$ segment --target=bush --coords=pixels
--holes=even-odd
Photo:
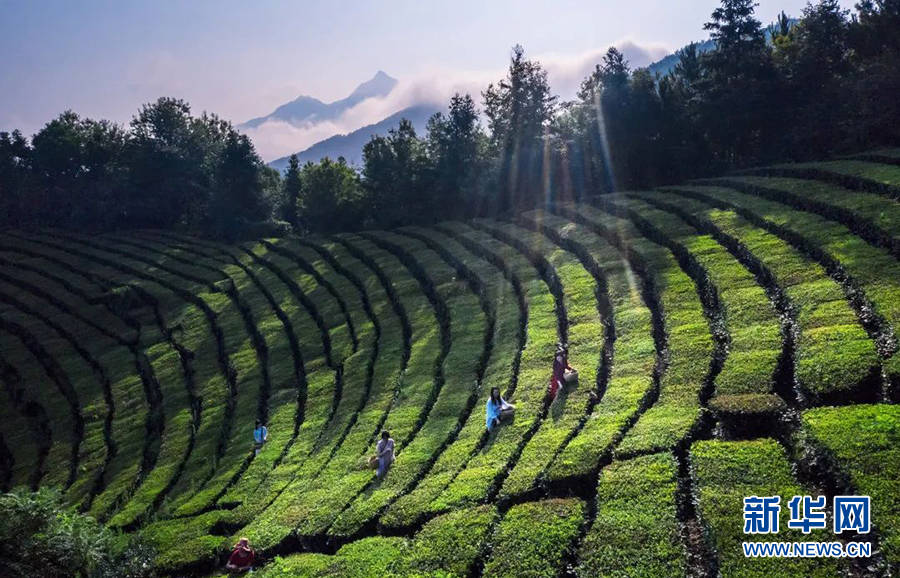
[[[578,499],[554,499],[537,502],[524,503],[511,508],[493,535],[493,549],[484,567],[484,575],[523,578],[554,576],[561,572],[561,567],[583,522],[584,504]]]
[[[786,403],[779,397],[773,394],[752,394],[720,395],[711,399],[709,406],[727,434],[732,437],[753,437],[763,431],[772,431],[776,429],[780,418],[787,409]]]
[[[639,457],[631,460],[614,462],[601,472],[598,485],[596,518],[579,551],[580,562],[576,572],[580,576],[672,576],[685,574],[685,553],[679,537],[679,526],[676,511],[676,475],[677,465],[671,454],[665,453]]]
[[[830,528],[814,530],[808,535],[787,528],[790,511],[786,503],[795,495],[818,495],[810,488],[801,486],[794,477],[784,450],[775,440],[765,438],[751,441],[732,442],[706,441],[695,443],[691,448],[690,457],[694,471],[700,519],[708,533],[708,539],[718,556],[719,570],[723,576],[759,577],[782,576],[809,576],[828,577],[837,576],[842,563],[838,560],[825,558],[805,559],[745,558],[740,543],[754,541],[829,541],[835,539]],[[743,533],[743,498],[750,496],[781,496],[781,502],[779,534],[775,535],[751,535]]]
[[[72,576],[95,577],[143,577],[152,575],[150,564],[153,552],[138,539],[111,532],[90,517],[78,514],[64,507],[60,494],[52,489],[43,488],[34,493],[19,489],[0,496],[0,574],[10,576],[68,577]]]
[[[839,478],[848,477],[853,492],[871,496],[872,510],[871,515],[873,523],[882,536],[881,546],[885,557],[891,564],[900,565],[900,456],[898,445],[900,438],[900,406],[879,404],[842,407],[824,407],[805,412],[802,417],[802,427],[813,446],[825,452],[827,465],[835,467],[831,474]]]

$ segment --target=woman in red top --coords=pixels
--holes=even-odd
[[[568,362],[568,348],[566,344],[558,343],[556,353],[553,364],[553,370],[548,390],[551,400],[555,399],[559,389],[565,386],[565,377],[566,371],[574,371]]]
[[[255,558],[255,551],[250,547],[248,538],[242,537],[235,546],[226,565],[226,570],[233,572],[243,572],[251,569]]]

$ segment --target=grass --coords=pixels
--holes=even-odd
[[[842,407],[827,407],[810,410],[802,414],[802,431],[814,447],[825,453],[829,463],[834,465],[838,477],[848,479],[851,488],[859,495],[871,496],[871,515],[874,527],[880,534],[880,545],[883,555],[894,568],[900,567],[900,478],[897,474],[900,466],[900,406],[879,404]]]
[[[591,256],[592,267],[597,267],[605,280],[612,309],[613,325],[615,329],[614,349],[608,382],[598,404],[594,406],[574,438],[566,444],[547,469],[547,476],[550,482],[593,475],[597,470],[602,459],[632,421],[636,419],[653,392],[654,382],[653,375],[657,357],[651,311],[642,299],[643,288],[637,276],[623,256],[608,242],[585,227],[550,214],[537,212],[526,216],[577,246]]]
[[[671,454],[665,453],[638,457],[631,460],[614,462],[602,470],[597,487],[597,510],[595,519],[579,548],[576,574],[580,576],[618,576],[622,577],[684,575],[686,571],[686,555],[679,534],[679,523],[676,511],[676,475],[677,465]]]
[[[542,235],[510,225],[497,225],[495,229],[489,225],[489,230],[499,230],[501,235],[511,237],[545,259],[560,282],[568,329],[569,361],[579,372],[578,382],[575,387],[562,388],[549,408],[547,417],[525,446],[519,459],[511,470],[500,491],[500,497],[511,497],[528,492],[556,453],[569,438],[587,409],[591,392],[596,392],[598,372],[602,351],[598,344],[603,342],[606,329],[599,314],[597,296],[598,284],[574,254],[564,250]],[[548,349],[543,352],[545,380],[550,380],[554,350]]]
[[[652,277],[662,307],[668,350],[667,366],[660,380],[659,397],[626,434],[616,450],[616,454],[622,457],[643,453],[653,453],[673,448],[690,434],[701,416],[700,395],[706,370],[712,362],[713,349],[710,328],[697,292],[696,284],[680,267],[673,254],[667,249],[645,238],[630,222],[586,205],[560,208],[561,213],[615,240],[643,261]]]
[[[490,306],[493,319],[490,357],[487,362],[482,379],[478,401],[453,443],[444,450],[428,473],[411,492],[402,496],[390,506],[379,521],[383,526],[400,528],[412,526],[431,511],[440,511],[441,505],[435,500],[448,486],[468,463],[470,459],[488,443],[492,436],[486,436],[481,403],[492,387],[499,387],[506,399],[510,399],[518,377],[518,353],[520,334],[527,321],[527,310],[520,311],[520,304],[515,288],[504,276],[503,271],[471,253],[450,236],[429,229],[409,229],[410,234],[420,235],[437,244],[453,258],[464,264],[468,271],[477,278],[477,282]]]
[[[799,211],[778,203],[725,188],[691,187],[688,191],[710,198],[712,202],[725,203],[751,213],[772,226],[798,239],[812,250],[820,253],[834,264],[835,273],[851,277],[854,286],[861,290],[866,302],[863,307],[881,317],[888,327],[900,327],[900,264],[884,249],[871,246],[842,225],[810,213]],[[889,382],[900,385],[900,357],[895,355],[889,344],[884,344],[881,354],[887,358],[884,363]],[[841,196],[849,202],[867,195],[860,193],[851,193]]]
[[[495,430],[438,497],[431,502],[430,511],[440,512],[483,502],[496,491],[511,462],[516,458],[537,425],[547,387],[548,376],[547,352],[552,350],[559,336],[553,296],[535,268],[524,256],[485,233],[461,224],[449,224],[442,227],[467,242],[480,247],[492,258],[505,264],[511,277],[518,281],[528,308],[525,349],[522,350],[516,389],[510,400],[517,407],[514,420]],[[476,409],[482,428],[484,423],[480,404]]]
[[[743,554],[741,542],[800,541],[832,541],[835,537],[829,529],[814,530],[806,536],[797,530],[788,530],[787,523],[790,517],[787,502],[795,495],[818,495],[809,488],[802,486],[793,476],[789,462],[782,447],[772,439],[763,438],[757,440],[736,442],[704,441],[693,444],[690,453],[697,493],[699,515],[708,533],[708,539],[717,554],[719,570],[722,576],[760,577],[783,576],[837,576],[843,566],[842,562],[827,558],[796,559],[746,558]],[[743,498],[749,496],[781,496],[780,530],[777,535],[752,535],[743,533]]]
[[[765,265],[796,310],[796,321],[799,333],[796,340],[795,373],[798,387],[815,403],[845,399],[856,394],[857,390],[867,387],[879,365],[876,349],[847,300],[840,285],[828,275],[822,267],[778,237],[750,223],[732,211],[716,209],[692,199],[677,198],[677,202],[686,210],[711,222],[721,231],[737,239]]]
[[[492,537],[493,546],[484,566],[484,576],[501,577],[534,578],[557,575],[562,572],[564,563],[571,552],[572,545],[583,523],[585,505],[578,499],[552,499],[543,501],[525,503],[512,507],[501,521]]]

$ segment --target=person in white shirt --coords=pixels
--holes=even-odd
[[[378,463],[376,475],[379,479],[385,475],[388,468],[394,460],[394,441],[390,436],[389,432],[386,430],[381,432],[381,438],[376,447],[376,455],[378,459]]]

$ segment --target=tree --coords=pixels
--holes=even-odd
[[[352,167],[348,166],[344,158],[340,157],[336,162],[326,157],[319,163],[308,162],[303,168],[300,174],[301,187],[297,212],[301,227],[307,231],[317,233],[330,233],[360,229],[365,223],[365,198],[358,174]]]
[[[48,123],[33,137],[29,157],[34,186],[26,200],[28,213],[36,219],[36,224],[47,226],[99,229],[115,218],[115,195],[120,189],[120,170],[125,142],[125,134],[119,126],[109,122],[81,118],[72,111],[67,111]]]
[[[34,493],[20,490],[0,495],[0,576],[39,576],[48,578],[77,576],[138,578],[151,575],[152,552],[139,539],[117,534],[90,518],[65,508],[59,492],[44,488]]]
[[[376,225],[389,228],[419,222],[430,222],[434,215],[432,188],[433,179],[425,144],[417,136],[414,128],[408,120],[402,119],[398,127],[390,130],[387,136],[375,136],[363,147],[363,183],[370,193],[371,213]]]
[[[181,100],[161,97],[155,103],[144,105],[131,122],[130,163],[131,171],[128,221],[136,227],[167,227],[175,223],[189,228],[198,226],[204,215],[209,200],[215,167],[215,157],[220,150],[226,127],[214,117],[205,117],[199,121],[191,116],[189,104]]]
[[[31,147],[27,141],[17,129],[11,133],[0,132],[0,225],[22,227],[24,219],[29,216],[23,207],[28,189],[28,183],[31,173]]]
[[[299,161],[295,153],[290,156],[288,169],[286,170],[282,185],[282,194],[281,205],[278,212],[281,219],[291,224],[294,229],[298,228],[297,209],[298,201],[302,187]]]
[[[656,182],[659,169],[656,162],[659,157],[659,135],[661,120],[661,107],[656,82],[647,69],[640,69],[632,73],[624,56],[617,48],[611,47],[591,74],[584,80],[578,93],[587,121],[588,148],[599,155],[593,173],[603,179],[593,188],[604,191],[646,186]]]
[[[215,171],[215,187],[209,212],[212,232],[221,239],[237,240],[244,225],[268,218],[269,210],[263,194],[261,162],[249,138],[231,129],[227,134],[224,146]]]
[[[900,102],[894,96],[900,92],[900,33],[900,0],[862,0],[857,4],[858,20],[850,29],[850,45],[856,56],[856,72],[850,98],[856,106],[852,120],[855,131],[855,148],[870,146],[874,142],[893,144],[900,142]]]
[[[834,146],[845,141],[846,127],[843,121],[847,114],[846,84],[852,69],[848,47],[849,22],[848,11],[843,10],[837,0],[820,0],[816,5],[809,4],[804,8],[802,20],[776,39],[775,60],[787,86],[782,98],[781,106],[790,108],[790,128],[785,131],[786,150],[800,152],[813,156],[822,156],[832,152]],[[822,122],[830,118],[836,122]]]
[[[552,95],[546,73],[538,62],[526,60],[522,46],[516,45],[513,49],[507,76],[496,85],[492,84],[483,92],[484,109],[490,131],[493,152],[497,157],[498,170],[496,187],[498,192],[497,209],[501,212],[534,206],[543,195],[543,156],[545,139],[556,105],[556,97]]]
[[[478,112],[471,96],[457,94],[452,97],[447,114],[437,113],[429,120],[426,141],[427,152],[433,172],[434,187],[432,193],[437,214],[442,218],[452,218],[466,215],[468,211],[477,212],[477,207],[481,202],[479,184],[483,169],[482,153],[485,138],[478,121]]]
[[[770,105],[777,100],[774,68],[762,26],[754,16],[755,2],[751,0],[722,0],[721,6],[714,10],[710,21],[704,25],[715,45],[715,49],[703,55],[704,74],[698,87],[703,103],[699,120],[718,160],[727,167],[743,162],[758,162],[765,145],[770,143],[769,137],[780,120]]]

